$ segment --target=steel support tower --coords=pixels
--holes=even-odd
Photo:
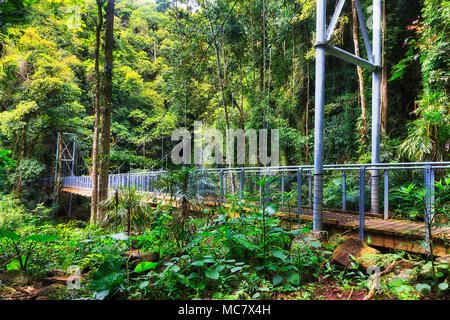
[[[316,42],[314,46],[316,50],[315,98],[315,130],[314,153],[314,192],[313,215],[313,229],[319,231],[323,229],[322,223],[323,207],[323,130],[325,95],[325,54],[331,55],[345,61],[359,66],[372,72],[372,164],[379,164],[380,122],[380,96],[381,74],[381,0],[373,0],[373,6],[372,45],[370,41],[360,0],[348,0],[355,2],[360,28],[364,39],[364,43],[367,55],[367,60],[329,44],[339,17],[345,4],[346,0],[339,0],[328,27],[326,25],[327,20],[326,11],[326,0],[317,0],[316,13]],[[371,209],[373,213],[379,213],[379,170],[372,170]]]

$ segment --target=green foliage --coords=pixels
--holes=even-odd
[[[450,270],[450,263],[440,263],[438,264],[432,261],[429,261],[421,267],[420,273],[422,281],[415,286],[416,290],[420,292],[424,295],[427,295],[433,292],[438,295],[442,295],[446,293],[448,289],[449,285],[449,281],[448,277]]]
[[[105,216],[106,222],[113,227],[116,226],[120,226],[125,229],[125,225],[129,235],[132,228],[145,227],[149,220],[149,215],[150,211],[142,196],[138,194],[137,187],[133,186],[129,188],[124,188],[115,191],[115,195],[99,204],[101,206],[103,206],[108,210]]]
[[[23,225],[25,219],[24,215],[26,211],[24,207],[18,199],[14,195],[10,194],[11,195],[0,195],[0,229],[15,231]]]
[[[111,256],[106,260],[99,266],[98,270],[93,273],[93,279],[90,283],[89,287],[94,290],[95,290],[94,297],[99,300],[102,300],[109,296],[112,296],[120,291],[125,289],[124,282],[126,278],[125,276],[125,272],[122,268],[125,259],[119,257],[115,257]]]
[[[38,243],[47,243],[55,240],[58,238],[54,235],[41,235],[37,234],[28,236],[24,238],[13,232],[8,230],[0,229],[0,238],[4,238],[6,240],[6,244],[13,250],[16,256],[16,261],[18,261],[18,265],[22,271],[28,272],[28,265],[30,257]]]

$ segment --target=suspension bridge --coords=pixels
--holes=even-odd
[[[381,40],[381,0],[373,0],[372,25],[372,42],[370,40],[360,0],[354,0],[367,58],[360,57],[332,45],[331,41],[346,0],[339,0],[327,27],[326,0],[317,0],[316,28],[315,105],[314,146],[314,165],[285,166],[277,167],[259,167],[204,169],[205,174],[209,176],[218,198],[207,205],[227,205],[226,195],[231,194],[244,200],[247,192],[259,192],[261,197],[268,197],[267,201],[281,200],[280,214],[286,218],[313,222],[313,230],[318,231],[324,230],[353,233],[375,245],[418,252],[428,252],[431,241],[435,245],[434,252],[440,255],[448,254],[449,227],[428,228],[432,223],[435,213],[435,184],[436,176],[442,177],[450,167],[450,162],[429,162],[384,164],[380,162],[380,130]],[[371,164],[348,164],[324,165],[323,137],[325,96],[325,66],[326,55],[331,55],[341,60],[361,67],[372,73],[372,107]],[[426,192],[424,199],[424,222],[392,219],[392,211],[389,204],[392,199],[392,189],[398,186],[401,175],[413,181],[419,181]],[[110,194],[120,188],[134,187],[144,194],[153,195],[149,197],[150,204],[160,201],[168,201],[168,195],[157,188],[157,182],[167,171],[109,174],[109,186]],[[69,175],[62,177],[62,191],[77,195],[89,197],[92,193],[92,181],[90,176],[77,175],[73,167],[74,155],[65,158],[59,153],[60,167],[64,164],[69,170]],[[277,181],[263,190],[251,179],[260,176],[272,176]],[[286,195],[294,191],[296,197],[294,215],[284,207]],[[329,199],[340,199],[341,208],[336,208],[332,204],[324,203],[324,199],[330,203]],[[264,116],[266,113],[266,93],[264,92]],[[65,145],[63,152],[70,152],[70,148]],[[265,56],[266,45],[264,41],[263,54]],[[186,97],[186,81],[183,89]],[[186,105],[185,101],[185,124],[186,122]],[[384,207],[380,215],[380,205]],[[265,11],[263,7],[263,16],[265,20]],[[214,38],[207,48],[212,46]],[[370,197],[365,196],[370,190]],[[160,122],[164,120],[165,112]],[[55,168],[55,181],[57,176]]]
[[[426,191],[424,216],[426,222],[431,222],[435,213],[435,174],[443,175],[450,167],[450,162],[431,162],[427,163],[362,164],[327,165],[323,166],[327,176],[324,193],[326,199],[339,199],[341,208],[324,209],[320,219],[326,231],[353,234],[377,246],[423,253],[428,249],[424,244],[433,240],[435,255],[445,255],[449,252],[450,227],[433,227],[429,230],[425,222],[393,219],[390,205],[393,195],[392,191],[398,178],[405,175],[414,176],[415,181],[422,180],[422,186]],[[313,221],[313,212],[312,207],[314,190],[312,181],[314,176],[314,166],[284,166],[280,167],[259,167],[208,169],[200,169],[209,182],[208,194],[216,194],[203,204],[210,206],[228,205],[231,197],[245,202],[248,194],[259,194],[260,199],[266,199],[267,203],[278,203],[279,210],[277,214],[287,220],[306,221]],[[167,170],[114,174],[109,175],[109,195],[113,196],[115,190],[133,187],[142,194],[147,195],[146,200],[151,206],[163,202],[169,205],[178,205],[179,201],[174,201],[158,187],[158,181],[167,174]],[[365,173],[375,170],[383,173],[383,183],[380,188],[384,196],[382,200],[383,214],[371,212],[367,194],[372,176]],[[92,181],[90,176],[71,176],[62,177],[62,191],[89,198],[92,193]],[[256,181],[263,176],[270,177],[270,183],[263,189]],[[290,194],[294,210],[288,210],[287,203]],[[201,186],[194,184],[197,193],[205,193]]]

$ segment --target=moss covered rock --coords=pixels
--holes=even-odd
[[[350,267],[353,260],[352,257],[356,259],[360,266],[367,268],[371,265],[370,259],[365,259],[365,256],[369,255],[380,254],[379,251],[369,246],[362,241],[355,237],[350,237],[345,240],[334,250],[332,258],[332,262],[340,264],[346,267]]]

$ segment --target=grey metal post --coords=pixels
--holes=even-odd
[[[243,168],[240,172],[240,198],[243,199],[244,187],[244,172]]]
[[[431,217],[434,217],[435,209],[435,172],[433,168],[431,167],[431,172],[430,178],[431,182],[431,199],[430,197],[431,205]]]
[[[74,174],[75,163],[75,159],[76,143],[74,135],[73,138],[73,142],[72,155],[71,172],[72,176],[76,176]],[[68,216],[71,216],[72,206],[72,193],[70,193],[69,200]]]
[[[59,161],[59,157],[60,139],[60,132],[58,132],[57,139],[56,157],[54,158],[56,159],[55,166],[55,172],[54,176],[55,184],[55,195],[56,193],[57,187],[56,178],[57,180],[58,165],[60,165]]]
[[[220,170],[220,188],[219,201],[220,205],[222,204],[223,200],[223,170]]]
[[[426,190],[425,199],[425,210],[424,214],[425,226],[425,238],[426,246],[424,249],[425,253],[430,253],[431,251],[430,245],[431,235],[428,229],[429,225],[430,225],[432,220],[431,210],[432,212],[431,197],[431,165],[426,165],[424,169],[424,174],[425,178],[424,185]]]
[[[380,106],[381,98],[380,100],[381,77],[381,68],[376,68],[372,74],[372,164],[379,163],[380,159],[379,155],[380,133]],[[373,60],[375,65],[381,67],[381,0],[373,0]],[[371,212],[376,214],[379,213],[379,192],[378,188],[379,184],[379,170],[372,170],[371,203]]]
[[[342,206],[342,211],[345,212],[346,210],[346,174],[345,170],[342,170],[342,184],[341,188]]]
[[[311,170],[308,175],[308,196],[309,208],[312,208],[312,179]]]
[[[284,173],[282,170],[281,175],[281,191],[282,205],[284,205],[284,198],[285,180]]]
[[[385,169],[387,170],[384,170],[384,219],[388,219],[389,217],[389,170]]]
[[[72,176],[75,176],[74,172],[75,168],[75,159],[76,145],[75,136],[73,136],[73,142],[72,155],[72,159],[71,170]]]
[[[314,153],[314,195],[313,218],[313,229],[317,231],[323,229],[322,223],[323,205],[323,124],[324,114],[325,92],[325,46],[316,46],[316,53],[315,87],[315,130]],[[316,42],[324,43],[326,40],[326,0],[317,0],[316,19]]]
[[[224,174],[224,190],[223,188],[224,192],[224,195],[228,194],[227,193],[227,175],[225,171]]]
[[[302,209],[301,198],[301,194],[302,176],[302,168],[299,168],[297,172],[297,214],[298,222],[300,222],[300,217]]]
[[[364,208],[364,204],[365,200],[364,196],[365,190],[365,166],[361,166],[360,169],[360,178],[359,176],[360,182],[360,186],[359,207],[359,236],[360,240],[364,240],[364,227],[365,223]]]

